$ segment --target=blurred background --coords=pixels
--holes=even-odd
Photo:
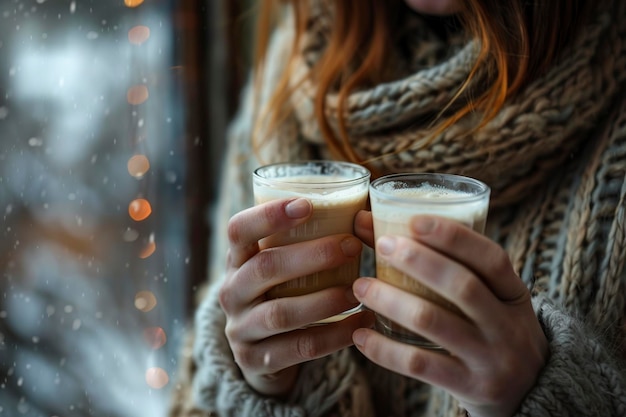
[[[182,341],[193,312],[195,295],[206,278],[209,221],[220,165],[226,127],[236,108],[240,89],[249,64],[248,35],[254,12],[251,2],[231,0],[1,0],[0,13],[0,417],[164,416],[175,383]]]

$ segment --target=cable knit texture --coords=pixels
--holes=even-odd
[[[419,124],[445,106],[469,73],[480,46],[457,35],[441,40],[417,14],[406,15],[406,34],[398,48],[411,54],[397,54],[398,62],[389,63],[399,70],[397,80],[351,94],[344,112],[350,140],[360,158],[383,173],[407,171],[434,171],[461,174],[478,178],[491,185],[493,198],[486,234],[506,249],[518,274],[532,292],[534,308],[549,341],[551,357],[515,416],[626,416],[626,366],[624,362],[626,323],[626,280],[623,267],[626,253],[625,197],[626,191],[626,1],[601,0],[590,22],[548,73],[528,86],[523,93],[508,101],[497,117],[471,136],[466,133],[477,120],[471,115],[436,137],[429,123]],[[251,150],[251,130],[255,120],[251,89],[245,91],[242,109],[232,127],[225,164],[221,198],[214,214],[216,230],[210,286],[198,309],[188,348],[183,351],[181,370],[171,412],[171,416],[339,416],[343,417],[396,416],[465,416],[465,411],[445,392],[385,370],[365,360],[353,347],[304,365],[291,397],[285,402],[259,396],[243,380],[224,335],[225,317],[217,302],[217,289],[224,272],[227,220],[233,214],[253,204],[250,174],[260,163],[316,157],[330,158],[313,115],[314,83],[307,79],[297,87],[291,101],[292,113],[269,133],[258,161]],[[310,21],[296,53],[294,84],[307,74],[323,51],[332,20],[332,1],[311,0]],[[293,38],[292,20],[288,14],[272,39],[259,101],[265,102],[273,91],[288,59]],[[328,95],[326,113],[331,126],[337,126],[337,96]],[[364,273],[372,274],[372,263],[365,258]]]
[[[557,309],[541,296],[534,299],[534,305],[540,319],[544,325],[552,354],[550,361],[539,378],[535,387],[521,407],[519,415],[531,417],[566,416],[626,416],[626,393],[624,389],[624,364],[620,367],[606,366],[614,360],[619,364],[619,358],[612,358],[612,351],[603,346],[605,342],[600,335],[595,335],[581,323]]]

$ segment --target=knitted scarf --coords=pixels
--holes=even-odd
[[[496,117],[479,130],[469,134],[479,115],[470,115],[439,135],[433,136],[434,128],[427,120],[447,105],[467,77],[478,54],[479,45],[454,36],[444,41],[428,30],[417,15],[410,18],[406,48],[413,47],[414,54],[405,61],[391,64],[407,72],[394,81],[351,93],[343,110],[347,138],[361,160],[382,173],[416,171],[453,173],[475,177],[490,185],[492,193],[488,234],[506,248],[517,272],[534,294],[546,294],[571,314],[597,329],[615,350],[623,349],[626,285],[622,272],[626,255],[625,197],[626,193],[626,26],[626,4],[620,0],[601,2],[590,23],[551,69],[505,105]],[[292,97],[295,127],[283,129],[284,135],[271,141],[290,153],[289,158],[311,156],[306,144],[326,150],[313,109],[316,84],[306,77],[324,49],[332,18],[332,8],[322,1],[312,1],[312,12],[296,58],[294,80],[299,83]],[[377,384],[384,407],[404,409],[430,395],[430,410],[433,415],[463,415],[456,402],[441,392],[427,394],[419,384],[399,378]],[[326,101],[326,118],[338,133],[338,96],[330,94]],[[271,156],[279,159],[287,157],[275,148]]]
[[[361,159],[382,173],[415,171],[456,173],[480,179],[492,187],[491,236],[507,248],[518,272],[533,291],[549,291],[552,297],[615,336],[621,331],[621,319],[624,314],[624,284],[620,278],[624,255],[624,203],[626,158],[624,87],[626,75],[626,5],[620,0],[601,2],[590,23],[545,76],[533,82],[520,94],[507,102],[497,116],[481,129],[468,135],[478,115],[470,115],[442,133],[433,137],[434,128],[426,121],[422,126],[419,121],[447,105],[468,75],[479,51],[476,42],[463,42],[461,36],[440,41],[415,14],[407,24],[415,28],[406,42],[415,46],[413,55],[397,65],[409,74],[394,81],[351,93],[344,108],[345,124],[350,142]],[[269,160],[285,159],[285,149],[291,158],[311,156],[301,143],[325,149],[313,111],[315,83],[306,77],[323,50],[332,20],[332,8],[323,1],[311,1],[312,12],[296,58],[294,79],[299,83],[292,96],[295,127],[277,129],[271,142],[279,144],[283,152],[273,149],[265,154]],[[338,127],[338,97],[330,93],[326,103],[326,114],[331,126]]]

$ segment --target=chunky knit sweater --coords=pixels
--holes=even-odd
[[[359,157],[370,162],[379,172],[426,171],[450,172],[479,178],[491,186],[493,195],[487,234],[507,250],[515,268],[533,295],[533,305],[550,345],[550,357],[515,416],[626,416],[626,321],[626,279],[623,271],[626,249],[626,7],[622,0],[602,1],[590,23],[547,75],[528,86],[525,92],[508,101],[498,116],[472,135],[465,134],[474,121],[469,116],[428,142],[432,127],[418,122],[445,106],[466,77],[479,47],[473,42],[436,38],[417,14],[407,19],[408,34],[403,50],[414,51],[393,64],[403,72],[395,81],[351,94],[345,113],[349,138]],[[253,204],[250,175],[260,163],[309,158],[331,158],[312,113],[315,84],[301,83],[292,98],[293,112],[269,137],[258,160],[251,148],[251,130],[255,120],[250,89],[245,92],[242,108],[230,132],[221,198],[214,212],[216,231],[210,281],[197,311],[171,411],[172,416],[294,417],[339,416],[345,417],[390,416],[458,416],[465,414],[452,397],[440,390],[372,365],[353,348],[304,364],[290,398],[281,400],[261,396],[248,386],[235,363],[224,334],[225,318],[216,296],[224,270],[227,220],[231,215]],[[296,75],[306,73],[322,52],[332,12],[315,0],[308,31],[300,43]],[[272,39],[260,99],[265,102],[276,86],[293,41],[292,27],[288,17]],[[337,126],[337,98],[329,95],[326,114],[332,126]],[[371,256],[364,259],[364,274],[372,274]]]

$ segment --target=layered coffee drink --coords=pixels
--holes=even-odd
[[[357,212],[366,207],[370,174],[368,170],[356,164],[327,161],[314,161],[301,163],[272,165],[256,169],[254,176],[254,195],[256,204],[283,198],[303,197],[312,202],[313,212],[307,222],[287,231],[276,233],[265,238],[259,243],[262,248],[282,246],[335,234],[354,234],[354,218]],[[300,277],[278,285],[270,290],[267,295],[271,298],[295,296],[301,295],[338,285],[350,285],[359,275],[360,263],[358,258],[353,261],[335,268]]]
[[[391,235],[411,237],[409,222],[414,215],[429,214],[451,218],[460,222],[480,233],[484,232],[487,215],[490,189],[483,183],[473,179],[459,176],[439,174],[397,174],[379,178],[371,184],[370,195],[374,224],[374,233],[376,239],[384,235]],[[464,314],[455,305],[445,298],[445,294],[438,294],[377,256],[376,261],[377,278],[404,290],[424,298],[460,315]],[[377,313],[376,326],[381,332],[394,339],[428,348],[437,349],[438,347],[422,337]]]

